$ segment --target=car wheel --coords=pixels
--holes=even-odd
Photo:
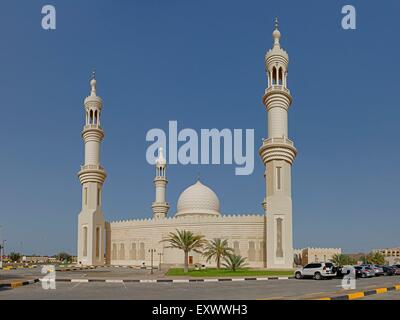
[[[361,278],[366,278],[366,274],[362,273],[361,276]]]
[[[322,279],[322,275],[318,272],[317,271],[314,275],[314,279],[317,280],[321,280]]]
[[[295,274],[295,278],[297,279],[301,279],[302,277],[301,273],[300,272],[296,272]]]

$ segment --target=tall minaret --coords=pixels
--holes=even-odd
[[[156,161],[156,175],[154,181],[156,192],[156,196],[155,200],[152,204],[153,215],[153,219],[166,218],[170,206],[166,201],[166,186],[168,182],[166,175],[166,160],[163,154],[163,148],[160,147],[158,157]]]
[[[102,99],[96,93],[96,82],[95,75],[93,72],[93,77],[90,83],[91,87],[91,93],[84,101],[84,105],[86,120],[82,133],[82,137],[85,145],[85,161],[78,174],[79,179],[82,186],[82,208],[78,218],[78,263],[85,265],[104,265],[105,239],[105,223],[102,211],[102,187],[106,177],[106,173],[104,169],[100,164],[100,146],[104,136],[104,132],[100,125],[100,119],[102,107]]]
[[[278,29],[278,20],[275,19],[275,29],[272,34],[274,42],[273,46],[267,53],[265,57],[266,69],[268,80],[268,86],[263,97],[263,102],[267,110],[268,118],[268,138],[264,139],[259,152],[265,167],[266,189],[266,196],[263,202],[266,216],[266,266],[270,269],[288,269],[293,267],[292,211],[291,186],[291,167],[297,152],[293,142],[288,139],[288,111],[292,101],[292,97],[287,85],[288,64],[289,60],[288,55],[280,46],[281,33]]]

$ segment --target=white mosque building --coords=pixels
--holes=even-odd
[[[269,269],[293,269],[292,210],[291,185],[291,168],[297,152],[293,142],[288,137],[288,111],[293,99],[287,86],[288,64],[289,60],[287,52],[281,48],[280,41],[281,34],[276,23],[272,36],[274,41],[273,46],[266,54],[265,59],[268,84],[262,99],[268,113],[268,138],[264,139],[259,152],[265,167],[265,184],[266,192],[262,204],[264,214],[256,215],[225,215],[220,212],[220,204],[217,194],[199,180],[182,192],[178,199],[176,214],[168,215],[170,207],[166,199],[167,177],[167,164],[161,149],[155,165],[156,171],[154,180],[155,190],[155,200],[152,205],[153,216],[148,219],[107,222],[104,218],[102,208],[102,187],[106,177],[106,172],[100,164],[100,147],[104,134],[101,124],[102,99],[97,95],[95,78],[91,80],[91,93],[84,101],[86,121],[82,134],[85,146],[85,161],[78,174],[82,189],[82,209],[78,218],[78,262],[84,265],[150,265],[151,256],[150,249],[155,249],[154,258],[155,264],[161,263],[171,265],[183,265],[183,251],[165,247],[169,244],[160,241],[176,229],[189,230],[208,239],[218,238],[227,239],[234,252],[247,258],[250,267],[265,267]],[[192,251],[189,255],[189,264],[201,263],[206,264],[205,258]]]

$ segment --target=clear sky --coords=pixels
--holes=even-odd
[[[281,43],[290,55],[289,84],[294,100],[289,116],[289,134],[299,151],[293,167],[293,197],[294,247],[299,248],[307,246],[341,247],[348,252],[400,245],[399,232],[400,220],[399,125],[400,110],[398,100],[400,67],[399,60],[400,1],[266,1],[201,0],[135,1],[49,1],[2,0],[0,6],[0,219],[8,252],[14,250],[30,254],[53,254],[63,249],[75,254],[77,217],[81,203],[81,188],[76,174],[83,161],[83,143],[80,135],[84,121],[83,100],[89,93],[89,80],[93,67],[97,70],[98,93],[104,100],[102,124],[106,134],[102,149],[102,163],[108,173],[103,193],[103,209],[107,220],[130,219],[151,217],[151,203],[154,197],[153,182],[154,169],[146,162],[145,153],[149,143],[145,141],[147,130],[154,128],[167,129],[169,120],[178,120],[178,128],[255,128],[255,172],[249,176],[235,176],[233,165],[174,165],[169,167],[167,198],[171,205],[170,214],[174,214],[179,193],[195,181],[198,171],[203,182],[213,188],[219,196],[223,214],[262,213],[261,203],[264,195],[263,166],[257,150],[266,132],[266,112],[261,100],[265,87],[264,54],[272,43],[273,17],[280,17]],[[41,7],[51,3],[57,8],[57,30],[48,32],[41,28]],[[357,30],[341,29],[341,6],[351,3],[357,10]]]

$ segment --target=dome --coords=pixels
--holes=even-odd
[[[190,186],[181,193],[178,200],[176,217],[183,216],[201,215],[205,215],[220,216],[220,204],[219,200],[215,192],[208,187],[204,185],[198,180],[196,183]]]

